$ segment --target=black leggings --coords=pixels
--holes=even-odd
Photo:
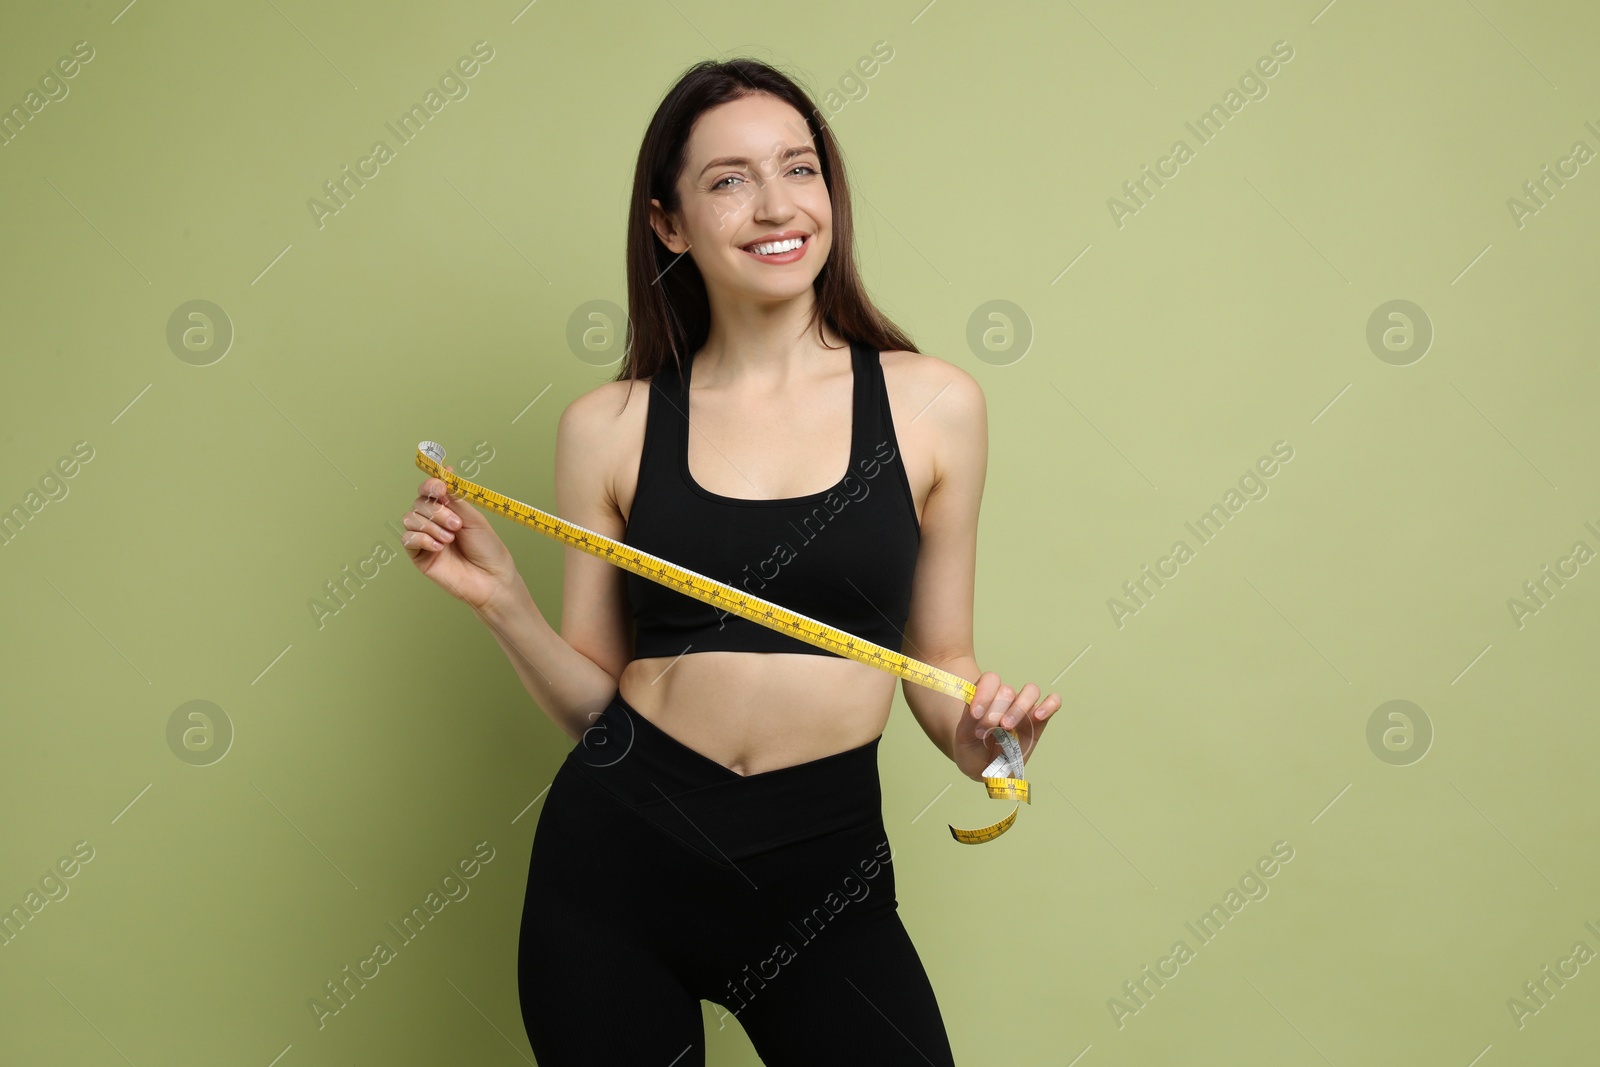
[[[768,1067],[866,1062],[955,1067],[933,988],[898,913],[890,848],[882,819],[876,737],[869,744],[793,766],[744,777],[679,742],[628,705],[619,693],[565,759],[545,797],[533,842],[518,953],[519,992],[525,1027],[540,1067],[596,1064],[654,1067],[704,1067],[706,1045],[700,1000],[718,1004],[718,1030],[737,1020]]]

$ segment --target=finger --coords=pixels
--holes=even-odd
[[[444,545],[427,534],[419,531],[407,531],[401,535],[402,546],[406,549],[413,559],[418,559],[426,552],[437,552],[443,549]]]
[[[978,724],[978,728],[985,733],[991,729],[1000,729],[1000,722],[1016,700],[1016,690],[1007,685],[1003,685],[995,691],[995,702],[990,702],[989,708],[982,719]]]
[[[464,525],[488,526],[483,520],[476,504],[472,499],[457,489],[453,489],[446,483],[441,482],[446,488],[445,498],[450,505],[458,507],[458,514],[465,516],[472,513],[475,517],[470,520],[463,518]],[[445,470],[454,474],[452,467],[446,465]]]
[[[440,524],[425,517],[419,511],[414,510],[402,517],[402,523],[406,530],[423,532],[435,541],[448,543],[455,539],[455,534]]]
[[[1027,683],[1018,694],[1010,709],[1003,716],[1000,721],[1000,725],[1006,729],[1010,729],[1023,717],[1027,715],[1040,695],[1038,687],[1032,683]]]
[[[442,529],[452,531],[461,529],[465,524],[461,516],[447,504],[420,498],[412,510],[421,517],[434,523]]]
[[[996,672],[982,672],[975,685],[975,693],[970,706],[970,713],[975,722],[981,719],[993,698],[1000,684],[1000,678]]]
[[[997,689],[993,700],[984,713],[978,728],[980,734],[998,726],[1003,716],[1010,708],[1017,694],[1009,685],[1002,684]]]
[[[1062,702],[1058,694],[1052,692],[1034,711],[1035,717],[1042,722],[1046,720],[1062,706]]]
[[[419,487],[419,495],[441,501],[453,499],[450,485],[443,479],[435,475],[424,480]],[[453,467],[446,465],[443,470],[453,473]],[[460,498],[457,493],[454,498]]]
[[[1019,722],[1019,728],[1023,741],[1023,755],[1025,761],[1038,742],[1055,711],[1059,708],[1061,703],[1058,695],[1052,693]]]
[[[1007,685],[1000,685],[995,691],[995,696],[979,718],[976,732],[980,738],[1000,724],[1000,719],[1016,697],[1016,691]]]

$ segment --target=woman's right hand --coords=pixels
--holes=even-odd
[[[447,483],[431,476],[422,482],[412,509],[401,520],[408,533],[401,536],[408,556],[420,571],[453,596],[480,610],[499,588],[519,580],[513,558],[482,512],[462,497],[449,498]]]

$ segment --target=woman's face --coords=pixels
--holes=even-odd
[[[736,99],[704,112],[695,123],[686,147],[684,170],[678,179],[680,211],[671,219],[662,211],[659,200],[652,199],[651,223],[664,245],[674,253],[689,252],[713,297],[775,302],[806,294],[823,268],[831,247],[831,202],[810,130],[797,110],[775,97],[762,93]],[[769,244],[773,234],[804,239],[798,250],[763,256],[750,249]]]

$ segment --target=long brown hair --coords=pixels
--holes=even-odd
[[[786,75],[762,61],[743,57],[722,61],[704,60],[688,68],[662,100],[648,126],[637,157],[627,236],[628,316],[624,357],[615,381],[655,377],[670,362],[681,374],[687,361],[709,336],[710,309],[703,278],[690,255],[677,256],[662,244],[649,222],[652,197],[669,213],[680,209],[676,183],[684,167],[687,140],[698,116],[716,106],[751,94],[767,93],[790,104],[806,119],[831,201],[833,237],[829,255],[813,286],[816,297],[812,320],[821,338],[821,321],[848,340],[882,350],[918,351],[908,337],[874,306],[861,281],[855,261],[851,199],[840,149],[827,122],[805,91]]]

